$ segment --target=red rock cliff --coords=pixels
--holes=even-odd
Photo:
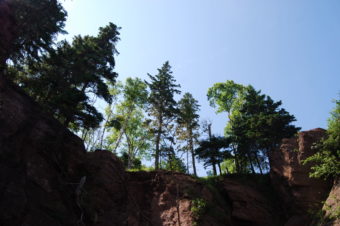
[[[309,177],[310,165],[303,165],[301,161],[315,153],[315,150],[311,148],[313,144],[321,139],[325,134],[325,130],[319,128],[308,131],[300,132],[296,137],[288,139],[283,139],[280,149],[270,153],[270,158],[271,168],[270,173],[273,185],[285,207],[287,217],[292,215],[291,222],[296,222],[296,224],[309,225],[305,223],[310,220],[308,217],[308,212],[314,212],[321,208],[322,204],[321,202],[327,198],[331,186],[331,182],[320,179],[313,179]]]

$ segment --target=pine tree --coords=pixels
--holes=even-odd
[[[11,59],[14,63],[29,58],[39,58],[40,54],[47,51],[53,47],[55,36],[60,33],[64,33],[63,27],[64,29],[67,14],[58,0],[31,0],[29,1],[15,0],[9,1],[0,1],[0,18],[1,22],[0,37],[0,71],[6,68],[6,60]]]
[[[190,93],[185,93],[181,100],[180,100],[178,104],[179,112],[177,130],[178,139],[183,140],[187,143],[185,147],[186,151],[191,153],[192,159],[193,172],[195,176],[197,176],[195,160],[194,146],[194,142],[199,136],[197,131],[199,128],[199,115],[196,113],[199,111],[199,107],[198,101],[194,99]]]
[[[111,22],[108,26],[100,28],[98,36],[76,36],[71,44],[66,41],[59,42],[56,49],[52,49],[41,56],[39,61],[28,59],[25,64],[20,66],[17,74],[16,81],[23,88],[38,102],[39,102],[45,111],[53,115],[62,123],[66,126],[76,130],[80,128],[94,128],[98,126],[103,119],[103,117],[93,105],[94,101],[98,97],[111,104],[112,99],[107,86],[107,81],[114,83],[117,74],[114,70],[115,63],[114,56],[117,52],[115,46],[118,40],[119,28]]]
[[[198,158],[204,161],[204,167],[211,166],[213,167],[213,174],[217,176],[217,171],[216,166],[220,167],[219,168],[220,174],[222,173],[221,166],[221,164],[225,158],[229,155],[227,151],[225,150],[230,147],[230,142],[229,138],[212,136],[207,139],[199,142],[199,146],[195,151],[196,155],[197,153]],[[222,150],[225,149],[224,151]]]
[[[280,143],[282,139],[291,137],[298,132],[300,128],[290,124],[295,121],[295,117],[287,112],[286,110],[280,107],[282,103],[281,101],[275,102],[269,96],[265,95],[251,87],[248,87],[244,97],[244,100],[237,113],[232,118],[230,122],[230,129],[228,134],[237,145],[239,153],[247,157],[253,173],[255,173],[254,162],[262,174],[263,161],[267,158],[268,151],[274,151]]]
[[[158,74],[154,75],[155,76],[148,74],[151,81],[150,82],[146,82],[150,90],[149,102],[150,106],[148,110],[149,114],[153,117],[153,122],[155,138],[155,170],[159,169],[160,163],[159,159],[160,155],[160,142],[166,131],[165,130],[166,126],[170,124],[175,118],[178,112],[177,107],[176,109],[177,104],[174,98],[174,94],[180,94],[180,90],[176,89],[181,86],[175,83],[176,81],[173,76],[169,62],[165,62],[162,67],[158,70]]]

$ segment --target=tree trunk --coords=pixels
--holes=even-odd
[[[120,131],[120,133],[117,140],[115,147],[113,150],[114,153],[116,153],[117,149],[118,148],[121,141],[122,137],[125,132],[126,127],[128,123],[128,122],[130,119],[133,109],[130,109],[127,114],[127,117],[125,121],[124,120],[124,125],[122,127]]]
[[[239,160],[237,155],[235,153],[235,159],[236,173],[240,173],[241,172]]]
[[[110,107],[110,111],[108,116],[107,117],[105,122],[103,126],[103,129],[100,140],[100,149],[102,149],[103,141],[104,136],[108,121],[110,120],[112,113],[111,108],[111,104]]]
[[[219,169],[220,175],[222,175],[221,166],[219,161],[217,164]]]
[[[258,156],[255,152],[254,155],[255,153],[255,159],[257,163],[258,167],[260,171],[260,174],[263,175],[263,173],[260,162],[259,161]]]
[[[189,150],[187,150],[186,153],[186,164],[187,170],[187,174],[189,174],[189,159],[188,161],[189,157]]]
[[[214,161],[212,165],[213,169],[213,175],[216,176],[217,176],[217,172],[215,163]]]
[[[213,169],[213,173],[216,177],[217,175],[216,164],[215,166],[216,163],[214,159],[213,158],[212,165]],[[208,131],[209,139],[211,142],[212,137],[211,128],[211,124],[208,124]]]
[[[158,127],[156,139],[156,143],[155,158],[155,169],[158,170],[159,168],[159,151],[160,139],[162,131],[162,127],[163,123],[161,113],[158,118]]]
[[[249,153],[247,153],[248,160],[250,164],[251,168],[253,174],[255,174],[255,170],[253,165],[252,162],[251,157]]]
[[[189,148],[191,152],[192,158],[192,163],[194,175],[194,176],[198,177],[197,176],[195,161],[195,155],[193,145],[193,139],[192,130],[189,130]]]
[[[226,168],[226,174],[229,174],[228,167],[227,165]]]
[[[134,158],[133,153],[133,148],[131,144],[130,140],[126,133],[124,133],[125,137],[126,137],[126,141],[128,146],[128,163],[127,168],[130,169],[132,168],[132,159]]]

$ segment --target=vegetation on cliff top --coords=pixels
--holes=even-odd
[[[328,125],[327,134],[325,138],[324,138],[314,146],[315,150],[316,148],[318,152],[304,160],[304,164],[309,163],[315,163],[311,168],[312,172],[310,174],[311,177],[320,178],[320,177],[325,178],[336,178],[340,176],[340,160],[339,162],[340,156],[340,99],[335,101],[336,106],[331,113],[331,115],[328,121]]]

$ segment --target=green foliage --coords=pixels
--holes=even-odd
[[[119,83],[116,85],[111,87],[110,92],[117,96],[117,103],[115,106],[111,106],[107,109],[106,114],[109,119],[108,121],[109,131],[106,140],[106,147],[114,152],[128,153],[129,159],[141,158],[146,157],[151,154],[147,153],[150,148],[151,133],[150,132],[149,123],[146,119],[144,113],[147,103],[148,94],[147,90],[147,86],[140,78],[126,78],[125,84]]]
[[[334,109],[331,113],[331,115],[328,121],[328,125],[327,136],[320,141],[315,147],[318,151],[313,155],[304,160],[303,164],[311,163],[315,163],[311,168],[312,172],[310,174],[311,177],[320,178],[331,178],[329,177],[337,178],[340,174],[340,161],[339,163],[340,155],[340,100],[336,100],[336,105]]]
[[[229,116],[230,114],[237,110],[239,106],[242,102],[242,99],[244,95],[244,91],[246,87],[242,86],[243,85],[238,84],[231,80],[229,80],[224,83],[215,83],[213,87],[209,88],[207,94],[209,102],[212,107],[217,107],[217,113],[226,112],[227,112]]]
[[[217,83],[208,90],[208,96],[211,106],[217,107],[217,112],[227,112],[229,120],[225,129],[225,135],[230,139],[231,147],[235,160],[236,172],[246,172],[250,169],[255,174],[255,168],[259,169],[261,173],[268,167],[267,160],[267,150],[274,150],[283,138],[292,136],[300,129],[290,124],[296,120],[294,116],[289,114],[285,109],[281,108],[281,101],[275,102],[269,97],[256,90],[251,86],[245,86],[229,81],[225,83]]]
[[[108,26],[100,28],[98,36],[76,36],[71,44],[66,41],[59,42],[56,49],[51,49],[40,57],[39,61],[27,59],[26,64],[17,67],[19,72],[16,78],[17,83],[31,95],[36,101],[40,103],[44,110],[53,115],[66,126],[70,126],[74,130],[81,128],[93,128],[98,127],[103,118],[102,114],[97,111],[93,103],[98,96],[110,104],[112,101],[112,96],[110,95],[106,81],[115,82],[117,74],[114,70],[115,63],[113,54],[117,53],[115,46],[118,40],[119,28],[111,22]]]
[[[327,203],[324,204],[323,209],[325,211],[327,211],[327,215],[326,217],[331,220],[340,219],[340,197],[338,197],[334,194],[331,194],[328,199],[331,199],[333,203],[333,205],[331,205]]]
[[[124,151],[120,157],[119,157],[122,161],[125,168],[126,169],[131,169],[140,170],[142,169],[142,165],[141,160],[137,158],[131,159],[130,158],[129,154],[125,152]]]
[[[235,173],[237,172],[236,169],[236,164],[234,159],[225,159],[221,164],[221,169],[223,174],[231,173]]]
[[[316,204],[307,210],[307,212],[311,219],[315,222],[317,226],[328,225],[332,222],[338,219],[340,219],[340,208],[339,201],[336,197],[332,197],[333,199],[333,205],[331,205],[324,201]],[[322,206],[322,208],[319,207]]]
[[[230,143],[230,139],[223,137],[217,137],[213,136],[209,139],[200,141],[199,146],[195,151],[199,159],[203,160],[204,162],[204,167],[213,166],[214,174],[215,175],[217,175],[215,165],[220,163],[223,162],[223,159],[230,157],[230,153],[225,150],[229,147]],[[224,151],[223,152],[220,150],[224,149]]]
[[[151,81],[146,83],[148,86],[150,91],[150,95],[148,99],[148,103],[150,104],[148,111],[150,116],[153,118],[152,123],[153,130],[155,137],[155,168],[159,170],[160,145],[161,141],[166,135],[166,129],[171,123],[177,115],[178,111],[176,107],[177,104],[174,98],[174,94],[180,94],[180,92],[177,88],[181,86],[175,83],[176,81],[173,76],[169,62],[165,62],[162,67],[163,68],[158,69],[158,73],[154,76],[149,74],[148,75]]]
[[[189,130],[198,129],[199,125],[198,123],[199,119],[199,115],[197,114],[199,110],[200,105],[199,105],[197,100],[193,98],[192,94],[188,93],[185,93],[181,100],[178,103],[179,114],[178,121],[179,126],[185,129]]]
[[[156,170],[153,168],[155,167],[142,165],[140,168],[137,168],[127,169],[127,171],[132,172],[144,171],[148,172]]]
[[[174,155],[170,160],[166,161],[161,160],[160,164],[161,168],[167,170],[177,172],[186,173],[187,171],[187,169],[183,161],[178,157]]]
[[[294,116],[289,114],[285,109],[279,108],[282,103],[281,101],[275,102],[269,97],[251,87],[248,88],[244,98],[244,102],[239,110],[239,114],[232,119],[231,123],[231,135],[239,142],[249,145],[253,145],[260,149],[268,149],[276,147],[281,142],[282,138],[291,137],[300,129],[290,124],[296,120]]]
[[[201,217],[206,213],[207,209],[207,203],[204,199],[200,198],[195,198],[197,199],[192,200],[191,205],[191,211],[196,224],[200,221]]]
[[[189,93],[185,93],[181,100],[179,101],[178,106],[179,111],[178,115],[176,132],[178,140],[182,141],[186,141],[186,145],[182,149],[186,150],[186,151],[191,153],[192,157],[192,163],[194,175],[197,176],[196,170],[195,159],[194,146],[194,142],[199,136],[198,132],[199,126],[199,116],[197,113],[200,107],[197,100],[193,98],[193,96]]]
[[[29,58],[39,58],[40,54],[51,49],[57,34],[66,32],[63,30],[65,23],[67,14],[58,0],[31,0],[27,1],[21,0],[12,0],[5,2],[9,4],[11,14],[10,18],[13,22],[11,29],[14,40],[11,41],[10,46],[2,46],[2,42],[0,42],[0,49],[3,54],[8,57],[14,62],[20,61]]]
[[[177,88],[181,86],[174,83],[176,82],[172,74],[171,67],[168,61],[163,64],[162,69],[158,69],[158,73],[154,76],[148,74],[149,78],[150,78],[151,82],[146,82],[150,90],[149,102],[151,106],[149,110],[152,115],[156,115],[168,118],[171,118],[175,116],[177,112],[177,103],[174,99],[174,94],[180,94],[180,92]]]
[[[179,158],[176,154],[174,149],[172,145],[168,146],[164,145],[162,145],[160,152],[161,161],[160,162],[160,168],[167,170],[185,173],[187,172],[187,169],[181,158]]]

